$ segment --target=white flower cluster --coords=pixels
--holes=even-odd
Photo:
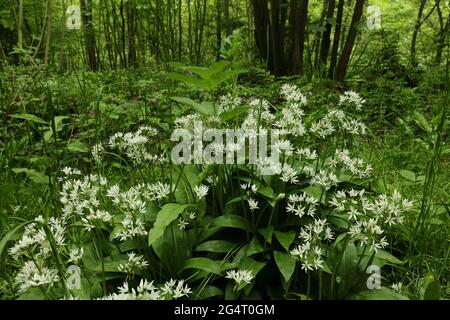
[[[188,115],[182,116],[175,119],[174,124],[175,128],[179,129],[180,128],[186,129],[192,132],[194,130],[195,124],[196,122],[201,121],[201,118],[199,114],[190,114]]]
[[[118,267],[118,271],[123,272],[125,272],[132,275],[136,273],[136,271],[143,269],[145,269],[149,264],[142,255],[138,255],[133,252],[129,252],[131,253],[127,253],[128,257],[128,261],[124,264],[120,264]]]
[[[315,219],[312,223],[308,224],[301,228],[299,236],[302,242],[298,245],[290,252],[292,256],[300,260],[302,268],[306,273],[309,270],[318,270],[323,267],[325,253],[322,247],[322,242],[327,240],[328,241],[333,240],[334,236],[325,219]]]
[[[157,182],[152,184],[140,184],[130,188],[126,191],[121,192],[119,186],[114,185],[108,189],[106,196],[110,198],[115,206],[125,215],[121,221],[121,228],[116,232],[115,237],[122,241],[139,236],[145,236],[147,232],[142,218],[147,209],[147,202],[163,200],[170,195],[172,186],[161,182]]]
[[[62,187],[60,194],[60,201],[62,205],[62,215],[64,219],[68,219],[73,215],[83,216],[88,212],[94,211],[100,206],[100,202],[98,195],[100,188],[104,187],[107,183],[107,179],[99,175],[92,175],[83,176],[79,178],[72,178],[71,174],[67,179],[63,180]]]
[[[306,130],[303,123],[304,111],[302,107],[307,105],[307,100],[305,96],[300,92],[296,86],[288,84],[284,84],[281,89],[281,93],[287,101],[287,106],[282,109],[279,117],[273,125],[280,130],[280,134],[285,135],[290,135],[294,137],[300,137],[306,135]]]
[[[270,106],[268,101],[263,99],[252,99],[248,104],[254,108],[247,111],[247,114],[241,126],[241,128],[248,132],[254,132],[256,133],[262,130],[266,130],[265,127],[270,127],[272,123],[273,123],[275,119],[275,115],[270,112]]]
[[[286,163],[285,163],[281,166],[280,175],[280,180],[284,182],[289,182],[293,184],[297,184],[299,182],[298,179],[298,173],[290,164]]]
[[[205,185],[197,185],[199,186],[195,186],[193,190],[198,200],[200,200],[204,198],[208,193],[209,189],[209,187]]]
[[[158,161],[163,161],[164,159],[162,156],[154,155],[148,152],[147,145],[151,142],[151,138],[155,137],[158,133],[158,131],[152,127],[148,126],[142,126],[135,132],[129,132],[125,133],[119,132],[110,137],[108,144],[111,149],[116,149],[124,154],[136,165],[141,165],[147,161],[153,162]]]
[[[305,215],[311,216],[309,217],[314,217],[316,213],[316,208],[318,204],[318,199],[314,198],[316,197],[308,196],[305,192],[300,194],[292,194],[288,196],[288,201],[286,211],[295,214],[301,218]]]
[[[242,289],[246,286],[251,283],[251,282],[254,278],[255,277],[252,271],[248,270],[231,270],[226,272],[226,274],[225,278],[233,280],[235,283],[235,290],[238,291]]]
[[[153,281],[150,282],[142,278],[137,288],[130,288],[127,281],[119,288],[119,293],[114,293],[100,299],[103,300],[167,300],[178,299],[184,297],[188,297],[192,290],[184,282],[184,280],[171,280],[165,283],[162,287],[158,287],[153,284]]]
[[[336,174],[332,172],[328,172],[325,170],[321,169],[312,176],[310,182],[311,185],[317,185],[322,186],[325,190],[329,190],[332,186],[336,186],[338,182],[338,180]]]
[[[284,84],[281,88],[280,92],[281,94],[288,102],[293,103],[297,103],[300,107],[302,106],[306,106],[307,104],[307,99],[300,91],[297,86],[290,84]]]
[[[348,150],[344,149],[342,150],[336,150],[335,157],[335,162],[342,164],[344,168],[352,173],[352,175],[359,176],[357,177],[364,178],[370,176],[372,169],[372,165],[366,165],[363,159],[357,158],[351,158]]]
[[[380,195],[373,200],[366,196],[364,190],[357,191],[353,190],[347,191],[338,191],[332,198],[329,203],[338,213],[342,213],[347,215],[349,223],[349,229],[348,233],[362,246],[366,245],[372,250],[382,249],[388,245],[387,239],[384,235],[384,230],[385,226],[391,226],[403,223],[405,213],[412,209],[412,202],[404,198],[396,191],[390,196],[384,194]]]
[[[223,95],[219,97],[218,110],[218,114],[224,113],[232,110],[241,105],[241,101],[240,97],[231,95],[230,93],[225,94],[227,95]]]
[[[345,104],[348,104],[354,107],[357,111],[361,110],[365,102],[365,100],[357,93],[353,91],[347,91],[343,93],[345,94],[340,95],[339,100],[339,106],[341,106]]]
[[[19,285],[19,291],[24,292],[32,287],[43,286],[47,285],[51,287],[54,283],[60,281],[56,270],[47,267],[43,265],[37,266],[34,261],[25,261],[24,265],[16,275],[15,280]]]
[[[9,254],[17,260],[19,257],[24,256],[29,258],[44,259],[48,258],[51,254],[51,246],[43,226],[45,222],[42,216],[38,216],[33,223],[26,226],[21,238],[17,241],[15,245],[9,249]],[[62,219],[51,217],[48,221],[48,227],[57,246],[61,247],[65,245],[65,224]]]
[[[84,254],[84,250],[81,246],[81,248],[74,248],[69,251],[69,256],[68,263],[78,264],[81,260]]]
[[[348,116],[341,110],[334,108],[332,108],[324,117],[315,122],[310,126],[309,131],[319,138],[324,139],[332,135],[336,132],[342,131],[347,132],[354,135],[365,135],[367,130],[365,124],[355,119]]]

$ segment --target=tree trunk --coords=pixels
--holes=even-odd
[[[233,32],[230,19],[230,0],[223,0],[224,2],[224,7],[223,5],[224,11],[224,22],[226,34],[228,36]]]
[[[134,1],[133,1],[128,0],[126,4],[127,23],[128,39],[128,63],[130,67],[136,67],[136,60],[135,37],[135,18],[136,10]]]
[[[220,52],[222,44],[222,0],[216,0],[216,61],[219,61],[221,56]]]
[[[17,34],[18,38],[17,45],[20,49],[21,48],[23,47],[23,30],[22,32],[23,26],[24,17],[23,14],[23,0],[19,0],[19,6],[18,10],[19,12],[17,28]]]
[[[178,3],[178,39],[178,60],[181,61],[182,59],[182,42],[183,44],[182,38],[183,34],[182,16],[182,0],[179,0]]]
[[[121,53],[123,57],[123,65],[121,65],[125,68],[127,67],[126,48],[125,32],[126,26],[124,10],[123,0],[120,1],[119,10],[121,21],[121,28],[120,45]]]
[[[46,42],[45,40],[44,60],[44,64],[47,69],[49,62],[49,61],[51,34],[51,27],[52,5],[51,0],[47,0],[47,8],[46,27],[46,31],[45,35]]]
[[[340,58],[336,71],[336,78],[339,82],[343,82],[346,74],[349,61],[353,48],[356,38],[358,30],[357,28],[362,16],[364,4],[365,0],[356,0],[356,2],[351,24],[347,37],[347,39]]]
[[[290,27],[290,38],[291,46],[289,64],[289,74],[304,75],[304,44],[305,40],[306,26],[308,14],[308,0],[301,0],[299,1],[291,1],[290,12],[290,17],[289,21]]]
[[[435,59],[435,63],[436,65],[440,65],[442,60],[442,56],[443,50],[445,47],[445,38],[449,31],[449,29],[450,13],[446,23],[444,23],[444,19],[441,8],[440,7],[439,0],[436,0],[436,7],[438,15],[439,25],[439,32],[437,36],[437,46]]]
[[[412,36],[410,51],[410,57],[411,65],[413,66],[417,66],[416,49],[417,39],[420,28],[422,23],[422,19],[423,13],[427,0],[421,0],[421,3],[419,7],[418,14],[416,21],[416,22]]]
[[[93,71],[95,71],[98,69],[97,60],[96,54],[95,35],[94,29],[92,21],[92,0],[80,0],[80,5],[82,18],[82,22],[84,30],[85,37],[85,41],[87,60],[89,68]]]
[[[334,79],[339,47],[341,29],[343,14],[344,4],[345,0],[339,0],[337,12],[335,29],[333,43],[332,51],[331,55],[329,71],[329,77],[330,79]]]
[[[333,18],[335,5],[335,0],[329,0],[328,4],[327,13],[327,20],[324,33],[323,32],[320,53],[320,61],[321,65],[326,66],[330,47],[331,35],[332,26],[331,19]]]
[[[66,71],[67,67],[67,62],[65,48],[65,39],[66,17],[66,9],[65,0],[61,0],[62,9],[61,26],[61,39],[60,64],[59,69],[61,72]]]
[[[266,61],[266,65],[269,70],[273,69],[272,68],[272,57],[270,53],[270,36],[269,31],[270,27],[269,12],[266,1],[262,0],[252,0],[252,4],[254,16],[255,36],[255,40],[256,44],[261,56]]]

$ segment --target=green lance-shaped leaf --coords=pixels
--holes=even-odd
[[[158,214],[155,222],[153,228],[149,231],[148,242],[149,246],[152,246],[155,242],[157,240],[164,234],[165,229],[169,226],[171,222],[178,218],[178,216],[190,205],[182,205],[174,203],[169,203],[164,205]]]

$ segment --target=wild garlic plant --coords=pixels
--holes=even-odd
[[[369,187],[373,167],[355,150],[353,142],[362,139],[367,130],[356,114],[364,108],[364,99],[354,92],[347,92],[325,110],[316,105],[294,85],[286,84],[280,90],[283,103],[275,105],[260,97],[240,97],[228,94],[219,98],[214,112],[192,112],[176,118],[170,125],[175,129],[185,129],[194,135],[197,123],[201,121],[203,133],[211,128],[241,130],[249,142],[269,133],[276,133],[279,139],[268,146],[269,152],[278,152],[279,158],[261,157],[251,164],[246,152],[243,163],[195,163],[176,165],[168,161],[167,151],[160,142],[169,140],[151,126],[143,125],[135,131],[115,133],[107,140],[92,146],[92,157],[99,171],[84,175],[77,169],[64,167],[60,195],[61,210],[52,217],[39,217],[26,227],[22,236],[9,250],[19,266],[15,279],[20,293],[37,287],[49,298],[162,299],[205,297],[206,292],[229,298],[264,296],[260,288],[275,283],[286,292],[295,292],[316,298],[333,298],[355,293],[352,288],[364,289],[366,267],[381,256],[386,257],[390,230],[403,222],[414,205],[396,191],[391,194],[378,194]],[[111,160],[111,154],[142,173],[139,181],[130,185],[111,181],[100,173]],[[222,155],[223,159],[247,146],[232,140],[224,144],[216,140],[208,146],[214,155]],[[65,270],[71,265],[80,267],[83,287],[82,292],[67,287]],[[159,174],[146,175],[142,168],[153,168],[156,164],[161,167]],[[350,262],[356,273],[348,274],[341,268],[344,259],[347,267]],[[120,287],[110,280],[118,278],[124,281]],[[171,280],[174,275],[184,277],[179,280]],[[225,282],[225,290],[215,290]],[[263,274],[280,275],[269,279]]]

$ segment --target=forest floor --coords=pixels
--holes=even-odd
[[[417,86],[411,87],[397,79],[380,78],[375,81],[350,82],[346,89],[325,81],[307,82],[297,78],[276,79],[259,70],[241,75],[240,80],[225,77],[208,90],[194,87],[180,76],[169,76],[165,70],[114,71],[99,73],[80,72],[69,75],[31,74],[25,69],[11,67],[2,73],[0,155],[0,299],[33,298],[122,298],[126,295],[155,295],[161,298],[286,298],[305,297],[314,299],[351,298],[423,299],[450,298],[450,150],[448,128],[448,95],[442,80],[430,74]],[[175,165],[168,159],[175,142],[169,139],[176,128],[192,129],[195,120],[208,127],[233,128],[258,125],[285,130],[280,148],[283,162],[277,175],[266,177],[252,165]],[[66,271],[72,265],[78,267],[82,274],[79,287],[68,287]],[[138,285],[141,279],[155,282],[155,287],[146,282],[138,293],[129,291],[122,284]],[[368,269],[372,265],[379,266],[381,277],[370,279]],[[370,291],[370,280],[379,289]]]

